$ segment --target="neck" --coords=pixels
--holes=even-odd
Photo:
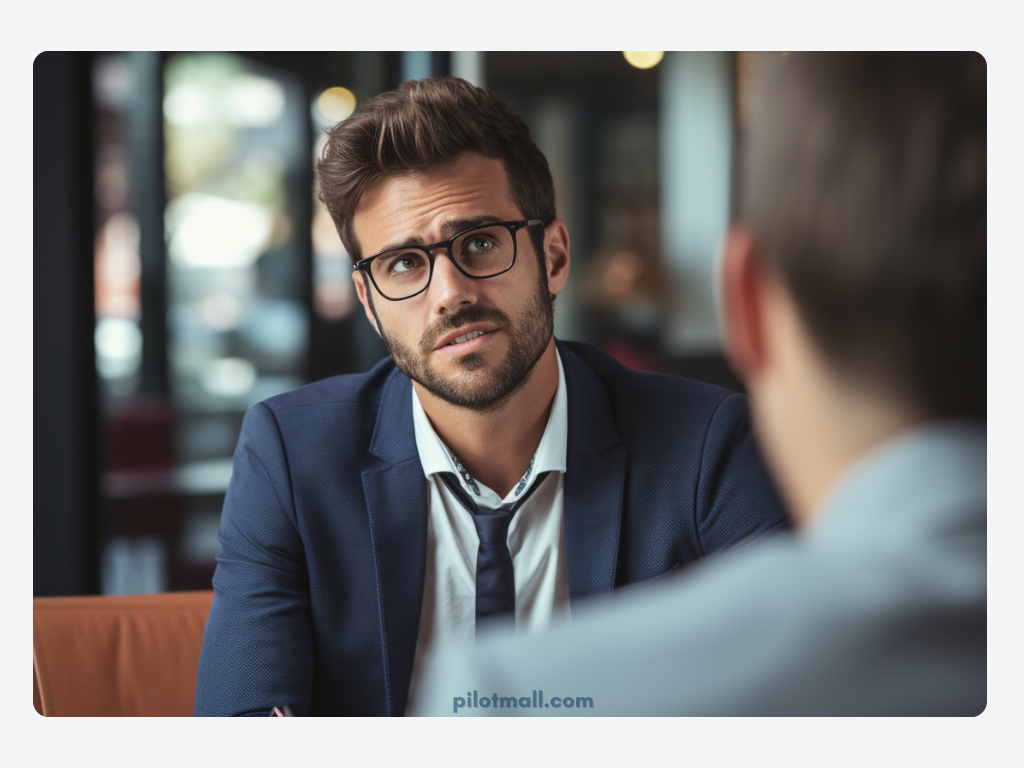
[[[499,408],[482,412],[455,406],[431,394],[417,383],[413,383],[423,408],[435,431],[473,477],[504,497],[524,475],[544,433],[558,384],[558,365],[553,337],[524,384]]]
[[[772,397],[767,393],[751,393],[755,404],[753,414],[776,480],[787,502],[794,527],[806,527],[817,519],[828,496],[853,466],[872,450],[924,421],[921,415],[893,400],[870,390],[846,385],[821,371],[821,377],[805,376],[801,386],[792,381],[785,385],[785,396],[774,397],[776,416],[763,413],[764,408],[755,407],[761,397]]]

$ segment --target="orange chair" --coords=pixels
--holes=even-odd
[[[199,660],[205,623],[214,597],[212,591],[121,596],[48,597],[34,598],[33,673],[35,709],[44,716],[192,716]]]

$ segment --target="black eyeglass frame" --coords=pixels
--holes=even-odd
[[[522,229],[539,225],[548,226],[546,221],[539,219],[498,222],[484,222],[459,232],[448,240],[428,245],[410,245],[387,249],[369,257],[360,260],[354,264],[354,270],[365,272],[379,295],[389,301],[402,301],[416,296],[426,291],[432,281],[435,259],[433,251],[445,247],[447,256],[460,273],[468,278],[476,280],[489,279],[508,272],[515,264],[518,252],[518,243],[517,232]],[[513,242],[513,256],[509,265],[500,271],[493,274],[480,276],[467,273],[454,256],[453,247],[455,240],[467,234],[484,228],[498,226],[506,227],[511,234]],[[377,285],[370,268],[370,263],[378,257],[397,250],[419,250],[425,252],[429,261],[429,270],[428,279],[424,287],[415,293],[397,299],[387,296]]]

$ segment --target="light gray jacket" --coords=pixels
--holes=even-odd
[[[602,715],[978,715],[986,706],[986,432],[983,423],[946,422],[916,430],[879,447],[855,466],[834,490],[815,523],[804,532],[702,563],[646,592],[574,615],[571,623],[530,639],[498,634],[477,645],[476,653],[441,656],[428,672],[417,711],[420,715]],[[457,699],[475,691],[477,706],[457,706]],[[479,701],[494,694],[506,701],[485,708]],[[572,699],[573,707],[552,705],[555,697]]]

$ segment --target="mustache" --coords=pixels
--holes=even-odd
[[[509,327],[510,323],[508,316],[498,308],[471,306],[451,315],[442,316],[425,331],[419,344],[421,353],[426,355],[433,351],[441,337],[450,332],[471,323],[482,322],[490,322],[503,329]]]

